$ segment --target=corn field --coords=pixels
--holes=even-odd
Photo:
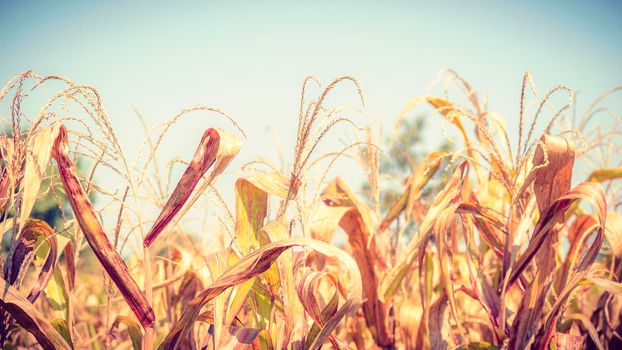
[[[189,107],[162,124],[144,127],[144,140],[137,157],[131,160],[122,148],[97,89],[57,76],[42,76],[30,71],[15,76],[0,90],[3,135],[0,139],[0,228],[3,236],[0,307],[0,342],[5,349],[522,349],[622,349],[622,160],[618,151],[622,141],[622,118],[606,106],[622,86],[607,91],[584,110],[575,109],[575,92],[561,85],[541,94],[528,73],[524,76],[515,114],[505,119],[487,109],[487,104],[458,72],[443,70],[444,94],[415,97],[406,103],[393,129],[418,110],[442,121],[442,130],[429,131],[452,142],[453,151],[433,150],[421,159],[409,160],[409,176],[381,172],[380,161],[386,155],[382,128],[365,116],[362,83],[347,75],[324,85],[314,77],[305,78],[302,87],[296,139],[284,168],[266,159],[245,159],[240,170],[229,166],[247,139],[242,125],[218,109],[206,106]],[[206,128],[191,159],[161,159],[162,140],[177,121],[192,113],[206,113],[229,124],[227,128]],[[360,191],[360,184],[329,177],[330,169],[345,156],[355,160],[366,177],[367,191]],[[323,154],[318,147],[339,123],[359,137],[344,147]],[[62,225],[33,218],[33,208],[41,200],[52,200],[61,211]],[[332,106],[326,102],[337,85],[345,85],[361,98],[350,105]],[[400,187],[399,195],[385,208],[380,203],[388,185]],[[219,186],[219,177],[238,175],[232,193]],[[189,229],[185,220],[199,211],[202,222],[200,229]],[[103,176],[113,178],[118,188],[105,188],[96,181]],[[310,94],[309,86],[321,86],[319,95]],[[45,90],[45,100],[30,96]]]

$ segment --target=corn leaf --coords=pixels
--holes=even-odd
[[[338,257],[346,266],[351,274],[351,285],[348,291],[347,299],[341,308],[327,321],[325,326],[311,345],[311,349],[318,349],[345,315],[351,314],[360,307],[362,290],[360,276],[355,262],[351,257],[341,250],[323,242],[314,240],[301,238],[272,243],[266,245],[246,256],[222,275],[185,307],[180,318],[160,345],[158,349],[174,349],[189,335],[194,323],[199,315],[202,307],[211,300],[229,288],[244,282],[267,270],[282,252],[295,246],[306,246],[328,256]]]
[[[4,279],[0,279],[0,308],[9,313],[15,320],[18,324],[29,332],[36,338],[39,345],[45,349],[56,350],[70,349],[70,347],[64,339],[33,304],[19,293],[16,289],[7,283]]]
[[[385,302],[392,298],[406,275],[411,271],[418,255],[419,250],[423,245],[431,236],[431,231],[442,209],[454,201],[457,200],[461,193],[463,184],[468,179],[467,174],[469,166],[467,162],[464,162],[456,168],[452,176],[443,189],[435,198],[433,203],[419,227],[416,234],[406,247],[404,251],[395,264],[385,275],[382,279],[379,288],[379,296],[380,300]]]
[[[45,174],[50,158],[52,148],[54,144],[53,139],[58,133],[58,129],[60,124],[56,124],[56,126],[43,128],[30,137],[26,155],[26,159],[23,177],[19,186],[23,188],[22,195],[20,214],[19,218],[20,226],[25,223],[27,218],[29,217],[38,195],[42,179]]]
[[[384,265],[384,261],[376,253],[375,238],[373,234],[370,211],[361,204],[341,178],[337,178],[328,185],[321,197],[325,204],[331,207],[344,207],[349,208],[340,219],[339,224],[348,235],[348,241],[351,247],[353,256],[359,268],[363,282],[363,292],[365,300],[363,310],[367,326],[379,346],[388,346],[394,342],[388,330],[387,313],[386,306],[379,300],[378,291],[379,277],[375,267]]]
[[[87,196],[76,175],[76,170],[68,156],[68,140],[66,128],[61,125],[55,138],[52,156],[56,160],[60,176],[64,186],[67,197],[77,221],[86,239],[94,253],[133,311],[144,327],[151,326],[156,322],[154,312],[129,272],[128,267],[113,246],[104,231]]]
[[[592,172],[589,177],[587,181],[592,182],[603,182],[622,178],[622,166],[617,168],[613,168],[599,169]]]
[[[130,317],[122,315],[118,315],[115,319],[110,329],[118,329],[121,323],[125,324],[127,328],[132,344],[134,350],[140,350],[142,347],[142,340],[143,336],[140,324],[134,319]]]
[[[57,238],[51,227],[45,221],[34,219],[26,219],[21,231],[17,238],[17,244],[14,252],[12,256],[11,271],[7,270],[9,265],[5,264],[5,278],[11,285],[15,284],[17,278],[21,271],[26,268],[23,264],[28,255],[32,255],[35,248],[39,247],[41,254],[45,255],[45,261],[39,273],[38,278],[27,299],[34,302],[45,287],[53,274],[53,268],[56,263],[57,253]],[[44,251],[40,247],[43,244],[50,248]]]

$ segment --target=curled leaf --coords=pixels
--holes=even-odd
[[[548,208],[550,204],[570,189],[574,159],[574,149],[565,139],[544,134],[540,140],[539,146],[536,151],[533,160],[534,170],[535,168],[534,190],[541,213]]]
[[[180,318],[160,345],[159,349],[176,349],[182,340],[188,337],[195,321],[199,317],[202,307],[215,297],[219,295],[229,288],[242,283],[267,270],[282,252],[296,246],[303,246],[308,247],[328,256],[338,257],[350,271],[351,283],[346,300],[342,306],[326,323],[324,327],[311,345],[311,349],[318,349],[324,342],[345,315],[354,313],[361,303],[362,286],[359,272],[355,262],[348,254],[341,250],[324,242],[308,239],[300,238],[267,244],[243,258],[236,264],[227,270],[206,289],[186,305]]]
[[[39,273],[39,276],[28,297],[31,302],[34,302],[53,274],[53,268],[56,262],[57,254],[57,242],[55,234],[51,227],[45,221],[34,219],[26,219],[21,232],[17,238],[17,244],[12,259],[11,267],[10,271],[6,270],[9,264],[5,265],[5,279],[12,285],[15,283],[20,273],[24,268],[23,264],[26,258],[31,255],[40,242],[46,242],[49,248],[45,261]]]
[[[310,345],[326,322],[334,315],[338,307],[339,295],[337,287],[338,283],[337,279],[333,274],[316,272],[310,272],[300,281],[296,289],[298,294],[299,299],[307,313],[310,315],[314,322],[312,327],[307,336],[306,344]],[[319,289],[319,283],[323,277],[332,284],[335,290],[327,304],[321,309],[320,304],[316,291]],[[336,343],[336,338],[331,335],[329,339],[337,349],[340,347]]]
[[[118,315],[115,319],[111,327],[111,331],[118,329],[121,323],[124,323],[127,327],[127,328],[132,344],[134,350],[140,350],[142,345],[142,339],[143,337],[140,325],[136,320],[130,317],[122,315]]]
[[[349,208],[340,219],[339,224],[348,235],[348,241],[351,247],[353,256],[361,273],[364,287],[363,292],[365,300],[363,307],[366,323],[376,342],[380,346],[388,346],[394,342],[389,332],[387,318],[387,310],[385,304],[379,300],[378,293],[379,276],[375,266],[383,266],[384,262],[376,253],[376,245],[369,210],[361,204],[341,178],[337,178],[329,184],[322,194],[323,201],[330,207],[344,207]],[[337,209],[340,214],[341,209]]]
[[[15,288],[11,286],[4,280],[0,278],[0,309],[6,311],[15,319],[18,324],[29,332],[36,338],[39,345],[45,349],[56,350],[69,350],[70,348],[65,340],[33,304],[21,295]]]

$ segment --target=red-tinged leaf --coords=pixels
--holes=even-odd
[[[104,231],[87,196],[76,175],[76,170],[68,156],[68,139],[65,127],[60,125],[58,134],[55,139],[52,156],[57,162],[60,176],[64,186],[67,197],[77,221],[89,245],[111,279],[116,285],[128,304],[143,326],[148,327],[153,325],[155,321],[154,312],[129,272],[128,267],[113,246]]]
[[[143,336],[140,324],[136,320],[132,318],[127,316],[120,315],[115,318],[110,330],[109,333],[113,333],[119,329],[121,323],[124,323],[126,325],[132,344],[134,350],[140,350],[142,346],[142,340]]]
[[[193,158],[191,162],[179,181],[148,234],[146,236],[144,242],[145,246],[149,246],[152,242],[170,222],[174,217],[182,208],[199,182],[202,177],[213,164],[215,162],[220,142],[220,136],[215,129],[211,128],[204,133]]]
[[[575,268],[576,263],[578,260],[588,238],[590,234],[598,230],[598,221],[591,215],[581,215],[574,221],[569,229],[568,239],[570,240],[570,247],[560,270],[560,278],[557,284],[557,288],[558,294],[564,286],[565,286],[572,268]]]
[[[544,134],[541,139],[534,156],[533,161],[535,179],[534,180],[534,190],[540,211],[544,212],[550,205],[554,201],[569,190],[571,185],[572,171],[574,160],[574,149],[565,139]]]
[[[342,179],[338,178],[329,184],[322,194],[322,199],[326,205],[333,207],[346,207],[350,209],[340,218],[339,224],[347,234],[353,257],[358,265],[364,285],[363,292],[365,300],[363,310],[367,326],[378,346],[388,346],[394,343],[388,328],[387,311],[385,304],[379,300],[378,291],[379,277],[375,267],[384,265],[384,261],[376,254],[376,246],[371,222],[370,211],[360,203]]]
[[[65,264],[66,264],[68,288],[70,291],[74,289],[75,283],[76,271],[75,250],[73,243],[70,239],[64,249]]]
[[[44,221],[33,219],[26,219],[21,232],[17,238],[17,245],[12,257],[11,270],[5,272],[5,279],[13,286],[22,270],[27,267],[22,266],[26,258],[32,254],[39,244],[46,244],[50,247],[47,256],[36,281],[28,297],[31,302],[35,301],[53,274],[53,268],[56,262],[57,254],[57,242],[55,234],[51,227]],[[6,263],[5,269],[9,266]]]
[[[303,277],[299,283],[296,289],[299,299],[304,308],[309,315],[313,319],[314,323],[307,335],[306,343],[307,347],[311,344],[321,329],[332,316],[337,312],[339,299],[338,284],[337,278],[332,273],[310,272]],[[324,278],[333,285],[334,291],[330,299],[322,309],[318,297],[319,283]],[[332,334],[329,339],[335,348],[339,348],[335,337]]]
[[[0,306],[1,309],[9,313],[18,324],[32,334],[36,339],[39,345],[45,349],[54,350],[69,350],[70,347],[65,340],[47,320],[35,306],[18,292],[15,288],[9,285],[4,279],[0,279]]]
[[[443,333],[443,326],[445,323],[444,311],[447,306],[447,297],[445,293],[442,293],[438,299],[430,306],[430,317],[428,327],[429,340],[430,344],[429,345],[430,349],[444,350],[448,348],[447,335]]]
[[[553,201],[546,212],[540,217],[529,245],[527,249],[517,261],[510,277],[510,284],[517,279],[530,261],[537,254],[537,268],[534,280],[527,289],[517,311],[517,316],[512,324],[511,337],[509,349],[522,349],[532,342],[535,335],[540,334],[536,339],[536,347],[546,347],[550,339],[547,334],[552,334],[560,308],[555,308],[540,331],[536,327],[541,323],[538,322],[552,278],[551,273],[555,262],[551,252],[552,248],[548,244],[543,247],[548,237],[557,236],[556,230],[560,228],[559,224],[572,204],[580,200],[585,200],[595,208],[598,225],[592,226],[596,231],[596,238],[581,258],[572,268],[572,273],[569,278],[588,269],[596,258],[601,248],[606,221],[606,202],[604,193],[600,185],[593,183],[582,183]],[[581,235],[587,235],[593,231],[586,231]]]
[[[318,349],[324,342],[345,315],[354,313],[360,307],[362,290],[360,275],[355,262],[347,253],[335,247],[320,241],[301,238],[267,244],[245,257],[225,272],[206,289],[186,305],[180,318],[160,345],[158,349],[176,349],[182,341],[189,336],[194,324],[201,312],[202,307],[215,297],[219,295],[229,288],[244,282],[267,270],[281,253],[294,246],[303,246],[308,247],[328,256],[338,257],[349,270],[351,283],[346,300],[342,306],[327,322],[311,346],[312,349]]]
[[[209,128],[204,134],[192,160],[190,164],[184,173],[158,217],[149,233],[145,236],[144,245],[149,246],[171,221],[176,222],[182,218],[188,210],[207,189],[217,176],[221,174],[233,158],[238,153],[240,146],[240,142],[235,136],[218,129],[213,128]],[[213,169],[206,180],[195,190],[201,179],[210,167]]]
[[[585,341],[583,336],[578,335],[574,335],[556,332],[555,337],[556,348],[559,350],[583,350],[585,347]]]
[[[387,301],[394,295],[406,275],[412,271],[412,267],[419,256],[420,250],[430,237],[435,223],[442,210],[451,203],[460,199],[463,187],[468,178],[469,163],[465,161],[458,166],[449,180],[443,189],[436,197],[413,238],[408,244],[394,266],[386,273],[381,282],[379,288],[379,294],[380,300]]]
[[[547,234],[554,224],[557,223],[556,218],[563,217],[572,204],[579,200],[584,200],[588,202],[595,208],[599,225],[599,235],[602,235],[606,221],[606,202],[605,195],[601,186],[595,183],[581,183],[560,197],[550,205],[548,210],[541,216],[537,224],[528,247],[523,254],[519,257],[514,265],[509,281],[509,285],[513,284],[540,248]],[[596,241],[592,244],[600,245],[602,242],[602,236],[600,242]]]
[[[503,243],[502,242],[502,235],[503,223],[496,217],[494,213],[486,207],[479,204],[473,193],[471,197],[474,201],[462,202],[456,212],[463,214],[463,213],[473,215],[474,223],[478,230],[482,239],[491,247],[498,256],[502,256]]]

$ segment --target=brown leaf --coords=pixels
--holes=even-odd
[[[392,344],[393,340],[388,328],[386,305],[379,300],[378,293],[379,278],[375,267],[384,265],[383,261],[376,253],[375,237],[373,235],[369,210],[360,204],[345,182],[341,178],[337,178],[329,184],[322,194],[322,199],[328,206],[349,208],[340,219],[339,224],[348,235],[348,241],[351,247],[353,256],[359,268],[364,285],[363,292],[365,300],[363,307],[366,323],[376,342],[379,346],[388,346]]]
[[[412,271],[412,267],[419,256],[420,250],[431,236],[434,225],[442,210],[461,197],[463,187],[468,180],[468,175],[469,163],[466,161],[456,167],[452,176],[443,189],[435,198],[432,205],[418,228],[417,233],[408,244],[394,266],[383,277],[379,287],[379,297],[386,302],[393,296],[401,284],[406,275]]]
[[[569,144],[567,140],[545,134],[541,138],[533,159],[533,165],[535,170],[534,189],[539,209],[542,213],[548,208],[550,204],[570,189],[574,159],[574,147]]]
[[[224,170],[239,151],[240,146],[240,142],[237,137],[220,129],[210,128],[205,133],[192,161],[173,192],[170,197],[151,230],[145,238],[144,245],[148,247],[164,228],[172,222],[174,225],[182,218],[198,199]],[[211,165],[212,171],[196,190],[198,183]],[[211,159],[215,154],[215,160]]]
[[[39,345],[45,349],[56,350],[69,350],[70,348],[66,341],[46,319],[36,307],[19,293],[16,289],[8,284],[4,279],[0,279],[0,309],[6,311],[15,319],[18,324],[29,332],[36,338]]]
[[[536,341],[542,346],[546,346],[548,341],[546,334],[552,334],[553,327],[555,327],[557,314],[561,309],[561,305],[556,305],[544,326],[538,331],[541,323],[540,316],[548,290],[551,284],[552,274],[556,259],[552,256],[551,237],[556,237],[560,222],[574,203],[580,200],[585,200],[595,208],[598,225],[593,226],[596,230],[596,238],[584,254],[572,268],[573,272],[569,279],[576,274],[587,271],[596,258],[601,247],[606,220],[606,199],[601,186],[595,183],[581,183],[563,195],[550,204],[548,208],[539,219],[527,250],[523,253],[514,266],[510,279],[510,284],[517,279],[530,261],[536,255],[536,273],[533,281],[528,287],[522,300],[512,327],[509,349],[522,349],[532,342],[534,334],[543,334]],[[587,235],[589,231],[582,234]]]
[[[186,305],[180,318],[160,345],[158,349],[176,349],[182,341],[188,337],[193,327],[193,323],[197,320],[203,306],[229,288],[244,282],[267,270],[281,253],[294,246],[305,246],[315,250],[325,255],[338,257],[347,267],[351,275],[351,283],[346,300],[342,306],[327,322],[311,346],[311,349],[318,349],[324,342],[345,315],[354,313],[360,306],[362,300],[361,296],[362,292],[361,279],[355,261],[343,251],[324,242],[308,239],[300,238],[267,244],[243,258],[225,272],[206,289]]]
[[[60,176],[64,186],[67,197],[77,221],[89,245],[111,279],[116,285],[128,304],[143,326],[148,327],[153,325],[155,321],[154,312],[129,272],[128,267],[113,246],[104,231],[87,196],[76,175],[76,170],[68,156],[68,141],[66,128],[62,124],[55,139],[52,156],[57,162]]]
[[[57,242],[55,234],[51,227],[45,221],[28,218],[22,227],[22,231],[17,238],[17,243],[16,248],[12,256],[11,271],[6,271],[8,264],[5,265],[5,279],[12,285],[14,285],[19,275],[26,267],[22,266],[26,258],[32,254],[37,247],[37,243],[44,239],[49,246],[49,251],[45,261],[39,273],[39,276],[28,297],[29,301],[34,302],[40,293],[46,286],[53,273],[53,268],[56,263],[57,255]]]
[[[153,241],[170,222],[174,217],[182,208],[192,193],[199,181],[215,161],[220,143],[220,136],[215,129],[211,128],[204,133],[193,158],[191,162],[179,181],[168,200],[148,234],[145,236],[144,245],[149,246]]]

